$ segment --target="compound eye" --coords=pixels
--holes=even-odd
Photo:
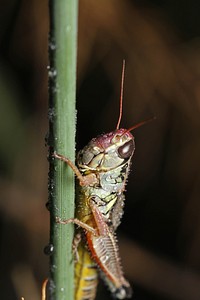
[[[135,148],[134,143],[134,142],[135,141],[131,140],[127,142],[123,145],[118,148],[118,153],[121,158],[125,159],[130,157],[133,153]]]

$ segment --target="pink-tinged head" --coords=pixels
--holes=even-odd
[[[108,170],[113,169],[124,163],[131,159],[135,149],[134,137],[130,132],[125,129],[117,129],[117,130],[104,134],[100,135],[93,139],[78,153],[77,160],[79,166],[92,170],[96,170],[97,168],[100,170]]]
[[[119,143],[120,144],[125,144],[123,143],[129,140],[134,140],[134,138],[132,134],[126,129],[124,129],[120,128],[122,129],[117,129],[111,132],[104,134],[102,134],[91,140],[98,146],[98,147],[104,149],[104,150],[113,144]]]

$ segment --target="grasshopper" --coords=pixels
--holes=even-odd
[[[121,82],[120,113],[116,129],[109,133],[100,135],[90,141],[83,149],[78,152],[75,166],[68,158],[55,152],[54,156],[64,162],[71,167],[77,178],[78,186],[76,209],[75,217],[64,221],[57,217],[57,222],[63,224],[73,223],[79,226],[78,236],[80,236],[80,230],[83,238],[77,246],[77,259],[75,267],[75,300],[95,300],[98,277],[98,271],[113,295],[117,299],[122,299],[131,298],[132,292],[130,285],[123,275],[115,232],[121,220],[125,198],[124,194],[125,186],[130,168],[131,161],[135,148],[134,138],[130,131],[146,123],[146,121],[140,123],[128,129],[119,128],[122,115],[122,105],[125,63],[123,60],[122,78]]]

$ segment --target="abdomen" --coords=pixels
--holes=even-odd
[[[81,241],[78,247],[78,252],[79,258],[75,265],[75,295],[74,299],[77,300],[94,300],[96,296],[96,292],[98,280],[98,276],[96,267],[96,263],[92,260],[90,254]]]

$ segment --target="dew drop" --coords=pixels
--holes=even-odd
[[[51,244],[46,245],[44,248],[44,254],[47,255],[52,255],[54,248],[53,244],[49,243]]]
[[[50,201],[47,201],[45,205],[47,210],[50,211],[51,205]]]
[[[53,79],[54,78],[57,76],[57,72],[56,69],[52,68],[49,68],[48,71],[49,78]]]
[[[54,108],[49,108],[48,111],[48,118],[50,122],[53,122],[55,115],[56,115],[55,110]]]
[[[54,41],[50,41],[49,44],[49,46],[50,50],[54,51],[56,49],[56,45]]]

